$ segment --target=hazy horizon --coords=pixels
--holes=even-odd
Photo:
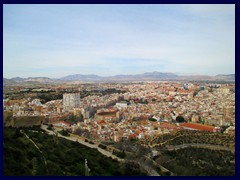
[[[202,75],[235,74],[235,4],[219,4],[169,5],[165,4],[151,5],[88,5],[84,4],[80,5],[26,5],[3,4],[3,77],[7,78],[20,77],[41,77],[60,78],[68,75],[77,74],[95,74],[101,76],[112,76],[120,74],[138,74],[155,71],[162,72],[169,72],[179,74],[195,74]]]
[[[108,75],[110,76],[105,75],[93,74],[94,73],[84,74],[79,73],[77,74],[70,74],[63,76],[59,77],[55,77],[41,76],[26,76],[24,77],[20,76],[8,77],[10,78],[5,77],[3,77],[8,79],[17,78],[38,78],[36,77],[44,78],[44,77],[52,79],[58,79],[63,78],[67,76],[76,75],[97,75],[101,77],[107,77],[121,75],[138,75],[136,74],[131,74],[127,73]],[[224,74],[208,75],[204,74],[192,73],[181,73],[165,72],[158,72],[161,73],[172,73],[179,76],[199,76],[197,75],[202,76],[208,76],[225,75],[229,75],[234,74],[235,76],[235,73],[228,74]],[[156,72],[158,71],[154,71],[150,72],[139,73],[137,74],[151,73]]]

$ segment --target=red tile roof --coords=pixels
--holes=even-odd
[[[97,123],[101,124],[105,124],[107,123],[103,120],[102,120]]]
[[[211,126],[203,125],[204,124],[189,123],[182,123],[184,124],[179,124],[179,126],[193,129],[200,130],[211,131],[212,133],[215,127]]]

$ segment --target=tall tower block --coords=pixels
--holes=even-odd
[[[68,111],[72,110],[72,109],[80,106],[80,93],[66,93],[64,94],[63,95],[63,109],[64,111]]]

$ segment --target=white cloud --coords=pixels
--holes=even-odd
[[[129,65],[140,68],[145,66],[150,68],[155,65],[159,67],[165,66],[166,70],[179,72],[181,70],[186,71],[191,68],[191,72],[200,70],[207,66],[209,73],[219,71],[223,71],[225,66],[227,72],[235,68],[235,22],[234,5],[177,5],[153,6],[147,6],[141,6],[146,9],[138,9],[135,5],[129,14],[129,9],[125,9],[126,14],[121,14],[123,10],[119,7],[108,12],[113,14],[112,17],[103,18],[106,9],[98,13],[98,6],[94,6],[96,13],[84,8],[79,11],[75,11],[67,6],[71,12],[65,13],[61,22],[58,19],[55,23],[56,14],[61,15],[59,9],[55,9],[53,13],[47,10],[48,5],[43,7],[47,13],[43,18],[37,14],[39,9],[35,8],[36,12],[33,12],[32,17],[27,19],[27,24],[23,21],[16,21],[19,23],[8,25],[10,24],[4,24],[4,45],[3,49],[4,53],[4,75],[8,69],[19,77],[21,73],[31,72],[33,68],[44,69],[54,69],[56,75],[66,72],[77,72],[76,67],[83,67],[82,72],[95,73],[99,67],[105,67],[112,73],[121,71],[128,72],[134,71],[126,68]],[[123,59],[124,63],[120,61],[119,63],[111,59]],[[15,14],[11,14],[11,18],[17,18],[17,14],[14,10]],[[26,28],[25,24],[32,25],[32,28]],[[45,25],[43,29],[38,29],[41,25]],[[49,16],[49,21],[42,21]],[[26,12],[33,11],[30,7]],[[24,20],[23,12],[20,19]],[[154,8],[150,11],[147,11],[149,8]],[[32,21],[37,18],[40,21]],[[21,11],[24,12],[23,5]],[[48,73],[47,70],[43,73]]]

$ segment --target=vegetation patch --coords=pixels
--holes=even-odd
[[[3,162],[4,160],[3,174],[6,176],[78,176],[85,176],[85,159],[88,159],[88,167],[91,169],[90,176],[110,176],[117,175],[115,176],[136,175],[146,175],[146,173],[137,166],[129,162],[121,163],[114,159],[104,156],[95,149],[92,149],[82,145],[80,143],[67,140],[59,137],[57,142],[54,140],[54,136],[49,135],[39,127],[18,128],[4,127],[4,155]],[[39,151],[33,143],[33,142],[38,146]],[[24,135],[26,134],[29,138],[29,139]]]
[[[229,151],[219,150],[214,150],[202,148],[189,147],[181,149],[172,151],[167,151],[161,154],[156,160],[157,163],[161,164],[172,172],[178,176],[235,176],[235,154]]]

